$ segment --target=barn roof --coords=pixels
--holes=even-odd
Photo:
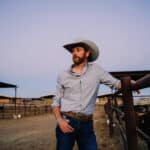
[[[11,97],[0,95],[0,99],[8,99],[13,98]]]
[[[0,88],[17,88],[17,85],[7,83],[3,82],[0,82]]]

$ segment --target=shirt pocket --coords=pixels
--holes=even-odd
[[[80,91],[80,80],[75,80],[73,81],[72,81],[64,83],[64,88],[65,92],[67,95],[79,93]]]

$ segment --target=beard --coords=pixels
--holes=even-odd
[[[72,58],[75,65],[79,65],[83,63],[85,61],[86,57],[84,55],[83,57],[73,56],[73,58]]]

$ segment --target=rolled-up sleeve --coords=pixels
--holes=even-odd
[[[108,86],[113,89],[119,89],[119,86],[120,80],[119,80],[111,75],[110,73],[106,71],[100,66],[98,66],[98,70],[100,79],[100,83],[104,84]]]
[[[59,75],[57,79],[56,92],[54,98],[53,96],[53,101],[51,105],[52,107],[56,106],[60,106],[61,102],[61,98],[63,97],[64,89],[63,85],[61,83],[61,79]]]

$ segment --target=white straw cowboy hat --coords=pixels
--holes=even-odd
[[[72,43],[64,45],[63,47],[67,49],[68,51],[72,53],[72,49],[75,47],[78,47],[79,46],[84,48],[90,50],[90,52],[91,52],[89,57],[88,60],[89,62],[93,62],[94,61],[98,58],[99,54],[99,49],[95,43],[89,40],[81,40],[78,42]]]

